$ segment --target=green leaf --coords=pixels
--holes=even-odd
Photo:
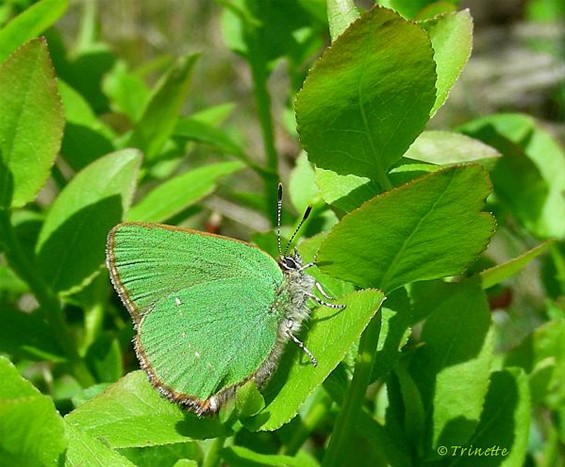
[[[266,403],[265,408],[254,417],[246,422],[246,426],[267,431],[276,430],[293,418],[304,401],[328,376],[345,356],[379,308],[384,298],[382,292],[374,290],[357,291],[338,300],[346,305],[346,309],[338,310],[322,307],[313,312],[310,328],[305,337],[304,344],[318,360],[318,365],[314,367],[303,352],[297,347],[289,344],[282,358],[278,369],[270,383],[263,392]]]
[[[292,456],[266,454],[262,454],[241,446],[234,445],[222,450],[222,457],[230,466],[237,467],[250,467],[254,466],[273,467],[318,467],[319,463],[311,455],[307,454],[303,451],[299,451],[298,455]]]
[[[319,167],[315,167],[316,183],[320,191],[325,202],[345,212],[350,212],[368,200],[379,194],[382,191],[378,184],[366,177],[360,177],[352,174],[346,175],[340,175],[330,170],[325,170]]]
[[[481,271],[480,276],[482,283],[482,287],[486,289],[495,285],[515,275],[528,264],[537,257],[544,253],[553,242],[554,241],[547,241],[510,260],[485,270]]]
[[[441,5],[440,11],[449,11],[450,5],[453,9],[453,4],[457,4],[459,0],[448,0],[444,1],[430,0],[379,0],[379,4],[382,6],[393,9],[399,12],[403,17],[411,19],[417,17],[428,9],[433,7],[436,5]]]
[[[159,446],[155,446],[140,448],[128,448],[120,449],[119,452],[133,462],[138,467],[171,466],[176,467],[188,465],[197,467],[202,465],[202,449],[194,442],[185,442]],[[192,464],[175,464],[178,460],[188,462],[195,462]]]
[[[429,34],[434,52],[434,60],[436,64],[437,82],[436,81],[437,93],[436,101],[429,115],[434,115],[447,99],[449,93],[469,58],[471,54],[473,25],[471,16],[468,10],[459,12],[442,15],[419,23]]]
[[[486,449],[490,447],[498,448],[497,454],[470,457],[463,455],[458,456],[458,465],[473,467],[489,467],[493,465],[493,458],[501,459],[499,465],[506,467],[524,465],[526,458],[531,419],[529,399],[528,382],[523,371],[515,368],[511,368],[492,373],[489,387],[479,425],[476,430],[475,435],[469,441],[469,445]]]
[[[308,160],[305,152],[301,152],[297,159],[294,167],[290,175],[288,186],[288,193],[294,207],[299,212],[304,212],[307,207],[315,204],[320,201],[320,195],[315,183],[315,172]]]
[[[460,130],[473,137],[477,138],[498,149],[504,155],[497,165],[498,172],[493,172],[493,180],[495,191],[512,210],[519,219],[538,236],[544,238],[565,238],[565,198],[562,194],[565,190],[565,172],[563,168],[565,152],[558,142],[531,117],[519,114],[495,114],[465,124]]]
[[[65,425],[65,430],[69,441],[65,461],[65,466],[72,467],[81,467],[87,465],[90,467],[105,467],[110,465],[113,467],[134,467],[134,464],[126,458],[107,446],[102,439],[98,439],[87,434],[80,429],[67,422]]]
[[[206,439],[228,434],[227,430],[215,419],[202,419],[161,397],[156,389],[150,385],[144,372],[138,371],[129,374],[116,383],[108,387],[103,393],[79,407],[64,418],[68,423],[94,438],[104,440],[105,445],[116,448],[141,447],[168,444],[188,441],[190,439]]]
[[[117,61],[114,68],[104,79],[103,84],[103,91],[110,99],[110,106],[114,112],[124,114],[133,122],[138,121],[149,98],[149,91],[142,77],[136,74],[129,72],[124,61]]]
[[[0,355],[0,379],[3,383],[0,387],[0,465],[59,465],[63,459],[67,443],[65,436],[63,420],[57,412],[51,398],[43,395],[30,383],[20,376],[16,368],[4,357]]]
[[[88,102],[75,90],[63,81],[58,79],[58,88],[62,98],[67,122],[62,143],[61,154],[73,169],[78,171],[99,157],[115,150],[112,142],[115,136],[111,130],[99,120],[90,107]]]
[[[27,8],[0,30],[0,63],[11,53],[27,41],[32,40],[51,26],[61,17],[62,17],[68,8],[69,0],[41,0]]]
[[[485,144],[479,140],[471,138],[461,134],[444,131],[425,131],[418,137],[404,155],[404,158],[425,162],[437,165],[443,165],[472,162],[480,162],[486,167],[491,169],[494,165],[495,161],[500,157],[500,153],[495,149]]]
[[[457,284],[449,284],[442,301],[436,306],[432,303],[427,304],[434,309],[425,322],[421,337],[423,345],[417,349],[410,361],[409,370],[421,393],[427,420],[427,426],[432,452],[439,446],[465,445],[479,423],[484,400],[487,391],[493,358],[493,334],[490,330],[491,319],[486,297],[478,283],[464,282]]]
[[[373,198],[358,209],[345,216],[332,230],[320,247],[317,264],[322,271],[339,278],[350,281],[362,287],[378,287],[387,292],[414,281],[427,280],[461,273],[486,247],[495,227],[494,219],[489,213],[480,212],[490,189],[489,180],[483,168],[477,165],[451,167],[419,178],[405,185]]]
[[[50,61],[46,43],[40,39],[35,39],[22,46],[0,66],[0,145],[0,207],[21,207],[34,198],[46,181],[60,146],[64,122],[63,111],[60,98],[57,92],[54,72]]]
[[[410,303],[405,289],[398,289],[388,296],[381,309],[382,316],[381,327],[378,344],[375,355],[375,364],[373,370],[372,381],[385,377],[396,365],[402,354],[402,349],[407,342],[410,336],[412,313]]]
[[[28,313],[8,308],[5,305],[0,312],[0,352],[19,357],[28,358],[34,360],[44,360],[56,362],[61,362],[65,360],[64,354],[55,341],[45,337],[51,335],[51,331],[38,312]]]
[[[327,13],[331,39],[334,40],[346,30],[349,25],[360,17],[359,12],[355,4],[352,0],[327,0]]]
[[[59,293],[70,293],[84,287],[99,270],[104,261],[105,242],[109,229],[123,219],[135,190],[138,171],[141,163],[141,155],[135,149],[126,149],[108,155],[95,161],[76,175],[60,194],[52,205],[41,230],[36,248],[37,254],[37,265],[41,274],[53,290]]]
[[[538,327],[515,348],[505,356],[504,366],[518,366],[524,369],[529,375],[532,403],[542,403],[552,409],[558,410],[565,405],[565,388],[562,382],[565,378],[565,321],[562,317],[545,323]]]
[[[199,120],[193,117],[181,117],[178,120],[174,130],[174,136],[212,145],[216,147],[225,153],[234,155],[245,160],[245,154],[242,148],[227,135],[223,130],[219,129],[208,123]]]
[[[180,59],[173,65],[158,85],[146,107],[140,120],[134,129],[126,145],[139,148],[144,154],[148,162],[153,161],[159,154],[166,142],[173,133],[178,117],[187,97],[193,67],[199,55],[192,55]]]
[[[242,169],[244,165],[239,162],[223,162],[205,166],[182,174],[163,183],[150,192],[130,210],[127,220],[134,221],[160,222],[166,220],[209,195],[215,190],[220,179]]]
[[[403,19],[392,11],[375,7],[352,24],[326,51],[311,70],[296,100],[296,114],[301,141],[311,161],[321,168],[331,170],[341,175],[352,174],[378,181],[383,186],[387,186],[386,170],[399,159],[425,126],[436,95],[435,88],[436,75],[429,38],[420,27]]]

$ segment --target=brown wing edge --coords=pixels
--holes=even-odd
[[[130,314],[134,322],[136,328],[141,318],[139,310],[133,302],[130,297],[120,278],[120,275],[117,269],[113,252],[115,241],[115,235],[117,231],[123,224],[118,224],[112,228],[108,234],[106,245],[106,266],[109,271],[111,281],[122,302]]]
[[[234,397],[237,389],[252,379],[254,379],[258,389],[262,389],[269,381],[277,368],[278,364],[283,352],[285,345],[289,339],[286,333],[282,332],[282,327],[280,324],[277,333],[277,339],[273,348],[267,357],[255,371],[245,378],[235,384],[222,389],[203,400],[191,395],[179,392],[173,389],[162,381],[155,373],[143,349],[140,339],[139,330],[134,338],[134,348],[141,367],[147,375],[150,383],[158,390],[160,394],[172,402],[180,405],[196,413],[199,417],[215,415],[225,403]]]

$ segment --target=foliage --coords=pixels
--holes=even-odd
[[[249,66],[264,155],[260,157],[225,122],[238,104],[213,106],[188,115],[184,110],[199,55],[160,61],[153,84],[95,37],[96,15],[85,14],[80,44],[67,50],[54,24],[68,12],[67,0],[41,0],[30,6],[13,1],[0,6],[0,287],[0,464],[5,465],[268,465],[520,465],[527,461],[559,466],[559,445],[565,441],[564,401],[565,181],[563,149],[531,116],[510,113],[482,116],[451,131],[425,130],[431,117],[441,108],[471,53],[472,21],[469,11],[457,11],[456,2],[388,1],[362,13],[349,1],[220,1],[224,41]],[[295,161],[286,184],[290,200],[283,213],[283,233],[292,232],[290,213],[313,206],[299,249],[306,261],[316,261],[311,274],[348,307],[340,311],[319,307],[302,338],[320,363],[311,367],[295,346],[288,345],[275,376],[261,394],[251,382],[242,387],[216,418],[200,419],[163,399],[137,368],[131,345],[133,331],[129,317],[113,292],[104,266],[105,238],[112,226],[124,220],[181,224],[216,232],[220,229],[209,195],[273,224],[281,155],[275,144],[274,108],[267,81],[283,60],[287,65],[299,139],[304,151]],[[534,279],[542,294],[535,303],[503,303],[519,273],[533,260],[541,261],[542,274]],[[510,319],[523,308],[537,324],[509,344],[496,317]],[[272,230],[251,236],[260,247],[274,253]],[[326,32],[331,31],[331,46],[312,62]],[[497,251],[505,253],[497,263],[491,259]]]

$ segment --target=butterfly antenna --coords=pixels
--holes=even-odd
[[[288,251],[290,246],[295,238],[298,232],[302,226],[309,216],[312,210],[312,206],[308,206],[305,211],[300,222],[291,237],[286,246],[284,251],[283,256],[287,254]]]
[[[277,240],[278,252],[282,257],[281,238],[281,218],[283,198],[283,188],[282,183],[279,183],[278,186],[277,212]]]

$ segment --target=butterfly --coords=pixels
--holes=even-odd
[[[280,224],[283,194],[279,183],[277,207],[277,240],[280,257],[277,261],[254,245],[228,237],[162,224],[129,222],[116,225],[107,236],[106,262],[113,285],[132,318],[135,328],[134,347],[142,369],[146,372],[152,385],[169,400],[187,407],[199,416],[215,414],[234,394],[237,388],[253,378],[258,388],[264,387],[275,371],[287,342],[291,341],[303,350],[315,367],[317,360],[297,336],[303,323],[310,315],[309,300],[337,309],[344,306],[326,302],[313,293],[315,287],[325,299],[332,300],[318,282],[305,271],[315,263],[305,264],[296,249],[289,254],[288,250],[298,231],[311,212],[309,207],[283,252],[281,245]]]

